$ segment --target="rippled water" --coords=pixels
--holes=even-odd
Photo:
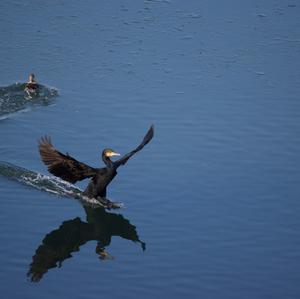
[[[156,132],[153,140],[121,169],[109,189],[108,198],[124,203],[125,207],[115,212],[93,209],[71,199],[39,191],[0,176],[0,265],[0,293],[2,298],[96,298],[103,296],[114,298],[183,298],[299,298],[300,237],[299,232],[300,156],[300,101],[300,24],[298,3],[274,0],[241,2],[199,1],[133,1],[41,2],[16,0],[0,2],[0,38],[0,86],[10,86],[14,82],[25,82],[29,73],[34,72],[39,83],[57,88],[59,95],[48,105],[41,105],[23,113],[14,113],[0,122],[0,159],[47,176],[47,170],[40,160],[36,141],[44,134],[50,134],[56,147],[93,166],[99,166],[101,150],[108,146],[124,154],[134,148],[144,135],[150,124],[155,123]],[[84,188],[88,182],[80,182],[77,187]]]
[[[33,96],[29,96],[24,90],[27,84],[23,83],[17,83],[6,87],[0,87],[0,120],[6,119],[12,116],[17,113],[30,111],[34,106],[43,105],[50,105],[58,94],[56,89],[44,86],[40,84],[38,86],[38,93]]]
[[[6,162],[0,161],[0,175],[10,180],[22,183],[24,185],[32,187],[32,188],[54,194],[59,196],[73,198],[79,200],[83,205],[87,205],[93,207],[102,207],[110,209],[117,209],[123,207],[122,203],[113,202],[109,201],[110,205],[105,204],[100,202],[95,198],[90,198],[84,195],[82,190],[74,185],[59,178],[54,176],[44,175]]]

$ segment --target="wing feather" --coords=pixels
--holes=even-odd
[[[39,149],[40,155],[42,160],[48,168],[48,171],[54,175],[59,177],[69,182],[73,183],[87,178],[92,177],[98,173],[98,169],[89,166],[83,163],[78,161],[72,157],[68,154],[64,154],[55,149],[51,142],[50,137],[44,135],[39,141]]]
[[[114,166],[117,168],[120,166],[125,164],[134,154],[143,149],[144,146],[150,142],[154,135],[154,125],[152,125],[148,131],[143,139],[143,140],[139,146],[132,151],[128,153],[118,160],[114,162]]]

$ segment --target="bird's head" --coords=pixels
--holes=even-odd
[[[102,153],[102,157],[109,158],[115,156],[120,156],[120,154],[111,149],[110,149],[106,148],[108,149],[104,149]]]
[[[29,82],[34,82],[35,80],[35,76],[32,72],[29,76]]]

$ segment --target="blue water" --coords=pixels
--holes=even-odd
[[[109,198],[124,203],[125,208],[103,214],[96,212],[90,216],[79,202],[33,189],[0,176],[0,298],[124,298],[270,298],[300,298],[300,258],[300,202],[300,101],[300,6],[297,1],[270,0],[264,1],[188,1],[54,1],[0,1],[0,87],[26,81],[29,73],[34,72],[39,83],[58,88],[59,96],[49,105],[38,105],[26,112],[14,114],[0,121],[0,159],[43,174],[48,174],[38,155],[37,141],[43,134],[50,134],[57,148],[92,166],[102,165],[100,157],[103,148],[110,147],[124,154],[138,145],[151,123],[156,125],[155,139],[121,169],[109,189]],[[51,260],[48,271],[36,282],[31,282],[30,268],[39,248],[46,248],[44,266]],[[131,231],[131,239],[123,232],[112,230],[115,217],[110,214],[120,215],[121,223]],[[64,257],[63,261],[52,264],[53,248]],[[105,246],[106,258],[100,260],[98,247]],[[50,237],[58,234],[58,241],[49,241]],[[83,189],[87,181],[77,184]]]

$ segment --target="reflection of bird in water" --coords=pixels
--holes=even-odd
[[[49,269],[57,267],[61,267],[64,260],[72,257],[71,253],[74,252],[79,251],[80,247],[89,241],[94,240],[98,242],[95,250],[101,260],[112,259],[114,258],[106,251],[106,247],[110,245],[113,236],[118,236],[125,239],[140,243],[143,250],[145,250],[145,243],[140,241],[135,226],[131,224],[128,220],[121,215],[107,212],[102,208],[93,209],[93,208],[84,206],[87,218],[87,222],[83,222],[79,217],[69,220],[63,222],[58,229],[54,230],[45,236],[41,245],[37,249],[31,263],[27,276],[34,282],[38,282]]]
[[[49,172],[69,182],[73,183],[90,177],[91,179],[83,194],[91,198],[96,198],[105,205],[109,207],[111,203],[106,198],[106,188],[116,175],[118,167],[125,164],[133,155],[139,151],[153,138],[154,132],[153,126],[151,126],[144,138],[142,142],[137,148],[115,161],[110,160],[111,157],[121,155],[110,149],[104,149],[102,153],[102,159],[106,166],[105,168],[94,168],[76,160],[68,154],[63,154],[54,148],[49,137],[45,137],[40,140],[39,146],[39,150],[42,160],[48,167]]]

